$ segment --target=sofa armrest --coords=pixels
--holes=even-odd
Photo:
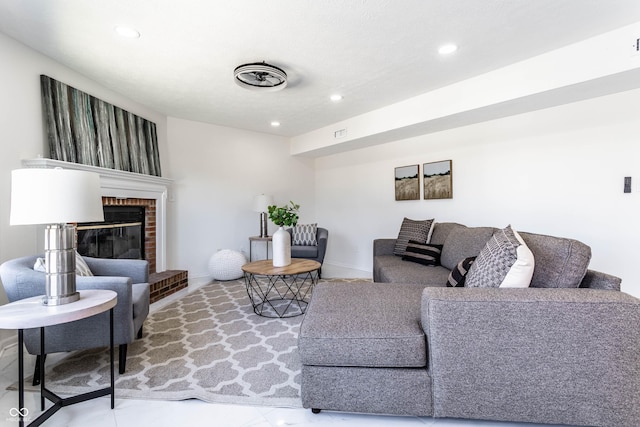
[[[95,276],[122,276],[131,278],[133,283],[147,283],[149,278],[148,261],[144,260],[122,259],[107,259],[87,257],[83,257],[92,272]]]
[[[421,319],[428,343],[429,369],[433,379],[434,416],[537,422],[541,423],[595,425],[631,425],[640,418],[640,354],[636,346],[640,339],[640,300],[622,292],[588,289],[512,289],[426,288],[422,295]]]
[[[592,270],[587,270],[586,274],[582,280],[580,284],[580,288],[600,289],[620,291],[621,279],[615,276],[609,274],[596,271]]]
[[[380,239],[375,239],[373,242],[373,256],[388,255],[394,255],[394,250],[397,239],[393,238],[394,239],[388,238],[382,238]]]

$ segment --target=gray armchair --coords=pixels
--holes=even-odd
[[[301,258],[313,260],[319,262],[322,266],[326,251],[328,238],[328,229],[317,227],[316,236],[317,246],[313,246],[291,245],[291,258]],[[287,229],[291,236],[293,242],[293,229]],[[321,267],[318,271],[318,276],[320,279],[321,273]]]
[[[117,292],[117,303],[114,309],[114,345],[119,345],[119,373],[125,373],[127,345],[142,336],[142,325],[149,312],[150,292],[148,281],[148,262],[140,260],[104,259],[83,257],[94,276],[76,276],[76,290],[103,289]],[[109,346],[109,329],[104,326],[108,324],[110,313],[106,312],[89,318],[68,323],[45,328],[46,343],[45,347],[46,353],[54,353]],[[28,256],[7,261],[0,266],[0,278],[10,302],[45,294],[46,273],[32,269],[38,256]],[[39,329],[29,329],[24,331],[24,342],[28,352],[39,357],[40,351]],[[39,383],[38,360],[34,374],[34,384]]]

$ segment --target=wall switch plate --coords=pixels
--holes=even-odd
[[[632,189],[632,178],[630,177],[625,177],[624,180],[624,193],[630,193],[632,192],[631,187]]]

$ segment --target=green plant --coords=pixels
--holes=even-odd
[[[300,206],[291,201],[290,200],[289,204],[279,207],[273,205],[268,207],[268,212],[270,220],[275,224],[279,226],[286,226],[290,227],[296,225],[298,221],[298,211]]]

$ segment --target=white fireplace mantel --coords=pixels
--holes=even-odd
[[[152,199],[156,200],[156,272],[166,271],[166,220],[168,193],[173,180],[160,177],[129,172],[80,164],[43,158],[36,159],[27,159],[22,161],[23,166],[29,168],[53,168],[60,167],[64,169],[80,170],[98,173],[100,177],[102,196],[107,197]]]

